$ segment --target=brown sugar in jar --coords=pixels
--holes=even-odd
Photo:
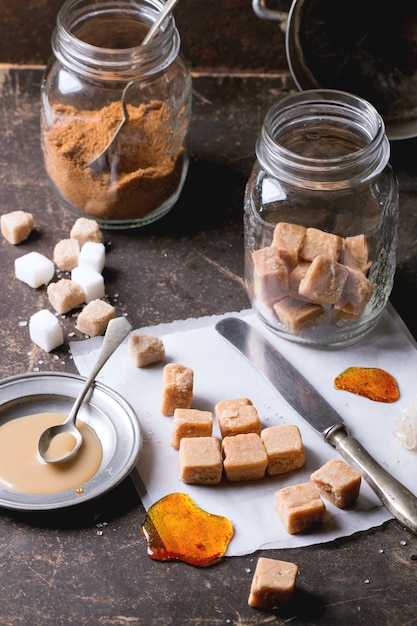
[[[57,24],[52,40],[54,56],[46,71],[42,84],[41,136],[45,167],[60,204],[77,215],[93,217],[105,228],[127,228],[145,225],[165,215],[177,201],[183,186],[188,168],[186,138],[191,112],[191,77],[179,53],[179,37],[173,18],[167,18],[165,28],[146,46],[137,46],[164,6],[162,0],[121,0],[117,7],[108,0],[67,0],[58,15]],[[98,172],[88,165],[108,144],[121,122],[123,113],[121,99],[126,85],[126,107],[128,118],[112,147],[107,166]]]

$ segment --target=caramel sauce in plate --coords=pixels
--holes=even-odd
[[[348,391],[375,401],[389,403],[395,402],[399,399],[400,395],[396,379],[390,374],[384,370],[379,368],[361,367],[350,367],[345,370],[335,378],[334,384],[336,389]]]
[[[205,566],[213,564],[224,556],[228,545],[234,534],[233,525],[227,518],[209,513],[201,509],[186,493],[172,493],[159,500],[150,507],[141,528],[142,534],[146,537],[148,554],[152,559],[161,561],[174,560],[180,560],[196,566]]]
[[[100,466],[102,458],[102,449],[101,444],[94,430],[85,423],[77,420],[77,425],[83,437],[83,442],[77,454],[70,460],[64,463],[52,464],[42,460],[38,452],[38,441],[41,434],[47,427],[65,422],[66,416],[64,414],[50,412],[29,415],[13,419],[0,425],[0,486],[8,490],[28,494],[47,494],[56,493],[74,488],[78,488],[92,478],[97,472]],[[57,455],[69,448],[71,450],[74,446],[74,438],[69,434],[60,434],[51,441],[52,452]]]

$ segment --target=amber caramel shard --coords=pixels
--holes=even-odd
[[[47,294],[50,303],[58,314],[64,314],[84,303],[86,297],[84,292],[80,285],[68,279],[61,279],[54,283],[50,283],[47,288]]]
[[[280,608],[286,604],[290,599],[294,592],[298,571],[298,567],[295,563],[264,557],[259,557],[252,580],[248,602],[249,606],[260,608]]]
[[[248,398],[239,398],[219,402],[215,406],[215,412],[218,425],[222,437],[252,432],[259,434],[261,431],[261,424],[258,412],[251,402]]]
[[[218,485],[221,481],[223,468],[220,442],[217,438],[209,436],[202,437],[182,438],[180,442],[179,451],[180,477],[183,482],[187,484]]]
[[[307,228],[301,249],[300,250],[300,257],[306,261],[312,261],[319,255],[335,262],[339,260],[340,255],[342,248],[342,238],[336,234],[330,233],[314,228]]]
[[[76,239],[69,238],[58,241],[54,248],[53,256],[53,260],[56,266],[62,271],[70,272],[78,265],[78,261],[80,249],[80,245]]]
[[[318,255],[312,262],[305,276],[301,281],[299,287],[299,291],[300,295],[307,298],[312,302],[320,304],[334,304],[341,298],[342,292],[350,270],[345,266],[322,255]]]
[[[129,354],[136,367],[140,368],[163,361],[165,358],[165,347],[162,339],[156,336],[144,333],[134,333],[129,337],[128,346]]]
[[[273,237],[272,246],[287,252],[292,267],[295,267],[298,261],[300,249],[303,243],[306,232],[306,228],[303,226],[285,222],[278,222],[275,227]]]
[[[286,473],[303,467],[305,462],[305,451],[300,432],[297,426],[292,424],[283,424],[264,428],[261,433],[261,439],[264,445],[268,459],[267,473],[270,475],[276,475]]]
[[[17,210],[1,215],[0,220],[0,229],[3,236],[7,241],[13,245],[17,245],[28,238],[34,226],[34,219],[32,214],[28,212],[20,210]]]
[[[361,481],[361,477],[359,473],[341,460],[337,459],[332,459],[313,473],[311,474],[310,479],[322,497],[328,500],[338,508],[344,508],[353,504],[359,496]]]
[[[164,368],[162,384],[162,394],[161,411],[164,416],[173,416],[176,408],[191,408],[193,396],[193,391],[194,373],[192,369],[180,364],[174,363],[169,363]]]
[[[275,497],[275,508],[284,526],[289,534],[297,534],[307,531],[321,523],[324,517],[326,509],[318,491],[312,483],[308,482],[294,485],[284,488],[276,492]]]
[[[282,324],[288,328],[293,334],[297,334],[317,324],[321,323],[325,320],[326,314],[324,308],[320,305],[306,302],[288,297],[276,303],[273,308],[275,313]]]
[[[368,269],[371,263],[368,258],[369,252],[369,245],[364,234],[343,238],[343,248],[341,254],[340,262],[354,269],[364,272]]]
[[[207,437],[212,437],[213,417],[211,411],[206,411],[194,409],[176,408],[174,412],[172,436],[171,439],[171,446],[179,450],[181,438]]]
[[[288,275],[289,271],[288,256],[285,252],[273,247],[266,247],[258,250],[254,250],[252,254],[254,269],[253,277],[254,281],[253,287],[254,291],[254,297],[264,303],[270,305],[288,294]]]
[[[84,218],[78,218],[73,225],[70,232],[70,238],[75,239],[78,241],[80,248],[88,241],[100,243],[104,242],[103,234],[98,224],[94,219]]]
[[[84,334],[93,337],[105,334],[109,321],[115,317],[115,309],[113,306],[102,300],[96,299],[87,304],[80,313],[77,319],[77,329]]]
[[[267,454],[261,439],[259,435],[255,433],[248,433],[225,437],[222,441],[222,447],[223,465],[227,479],[234,482],[243,481],[258,480],[264,478],[268,462]]]

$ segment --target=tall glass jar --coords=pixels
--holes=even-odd
[[[284,97],[267,111],[256,147],[257,158],[246,186],[244,206],[245,252],[245,278],[248,294],[254,310],[265,324],[284,338],[316,347],[335,348],[351,344],[368,335],[375,327],[385,307],[392,289],[395,271],[398,224],[398,183],[389,163],[390,148],[381,117],[370,103],[351,94],[332,90],[311,90]]]
[[[165,215],[178,199],[186,178],[188,163],[186,140],[191,114],[191,76],[180,52],[180,38],[172,15],[166,18],[153,39],[145,45],[140,44],[164,7],[163,0],[67,0],[60,9],[52,39],[53,56],[47,66],[41,87],[41,138],[46,170],[61,205],[76,215],[93,218],[106,228],[127,228],[145,225]],[[106,156],[95,166],[93,162],[113,137],[123,118],[122,96],[128,118]]]

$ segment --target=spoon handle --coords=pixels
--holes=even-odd
[[[111,320],[108,325],[99,356],[88,377],[85,382],[83,387],[70,412],[65,423],[73,422],[75,424],[77,413],[92,383],[103,366],[132,329],[131,325],[125,317],[120,317]]]
[[[149,43],[156,33],[160,26],[167,16],[172,11],[179,0],[167,0],[166,4],[165,4],[164,8],[154,23],[143,40],[141,45],[145,45]]]

